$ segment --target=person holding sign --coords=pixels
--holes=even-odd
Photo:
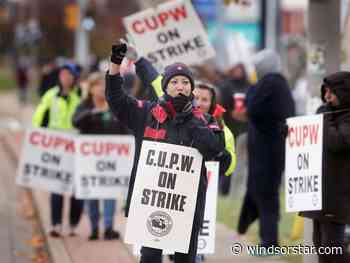
[[[76,84],[79,74],[78,67],[74,64],[64,64],[59,71],[59,82],[58,86],[49,89],[43,96],[33,115],[32,123],[34,127],[46,127],[50,129],[69,131],[73,130],[72,119],[73,114],[80,101],[80,93]],[[60,237],[63,211],[63,195],[52,193],[50,202],[52,230],[49,234],[53,237]],[[80,217],[83,209],[83,204],[82,200],[75,199],[73,195],[70,200],[70,214],[69,218],[71,230],[71,235],[74,235],[74,229],[80,221]]]
[[[121,44],[113,45],[109,71],[106,76],[106,98],[113,113],[135,133],[135,159],[130,181],[129,189],[126,207],[126,217],[128,215],[131,197],[132,197],[138,161],[140,157],[141,147],[143,141],[156,141],[196,148],[203,156],[197,198],[188,253],[175,253],[175,262],[180,263],[194,263],[196,255],[198,234],[203,220],[207,182],[206,171],[203,161],[212,159],[225,153],[224,148],[220,144],[216,136],[208,126],[202,113],[197,110],[193,107],[193,95],[194,83],[191,71],[183,63],[176,63],[166,67],[162,81],[162,85],[165,95],[157,102],[143,101],[139,101],[132,97],[127,95],[122,88],[123,80],[119,73],[121,63],[127,50],[127,44]],[[141,263],[156,263],[161,262],[161,258],[162,250],[148,247],[141,248]],[[181,205],[178,209],[182,209]]]
[[[208,123],[214,122],[218,122],[220,130],[214,130],[227,151],[230,160],[220,160],[220,173],[219,190],[222,195],[226,195],[229,193],[231,180],[231,175],[235,169],[236,163],[235,143],[234,136],[230,129],[226,125],[223,119],[223,115],[226,110],[220,105],[216,103],[216,90],[211,84],[201,81],[195,81],[195,87],[193,92],[195,99],[196,106],[204,115]],[[151,86],[157,97],[162,97],[164,94],[161,84],[163,76],[157,72],[157,71],[150,62],[146,58],[138,56],[138,53],[133,45],[123,40],[123,41],[127,46],[127,50],[126,57],[131,61],[135,61],[135,66],[137,75],[142,81],[145,87]]]
[[[226,160],[220,160],[219,182],[219,190],[222,195],[226,195],[229,193],[231,180],[231,176],[236,166],[236,162],[235,143],[233,134],[223,121],[222,115],[226,110],[220,105],[216,103],[216,90],[211,84],[200,81],[196,81],[193,93],[195,98],[196,105],[198,108],[204,115],[209,124],[214,121],[219,123],[220,130],[214,130],[220,141],[225,147],[230,158]],[[148,60],[142,57],[136,60],[135,67],[136,65],[136,72],[146,87],[151,86],[156,94],[160,97],[164,95],[164,93],[161,87],[161,80],[163,76],[158,74],[156,70]],[[133,58],[137,58],[137,51],[128,43],[128,51],[126,56],[128,57],[129,53],[133,53]],[[202,262],[204,255],[198,255],[196,263]],[[173,260],[173,255],[169,257]]]
[[[341,263],[350,262],[350,258],[345,243],[345,225],[350,223],[350,181],[349,177],[350,165],[350,72],[338,72],[325,77],[321,88],[321,98],[325,104],[318,109],[317,113],[324,113],[323,170],[323,187],[322,210],[301,212],[301,216],[307,217],[313,219],[314,230],[313,239],[314,244],[317,248],[324,247],[342,247],[342,254],[324,255],[318,255],[320,263]]]
[[[105,98],[105,91],[104,74],[97,72],[90,75],[88,79],[88,85],[87,96],[78,107],[73,117],[73,125],[78,128],[81,134],[128,134],[128,128],[112,116]],[[113,229],[114,216],[115,212],[116,200],[112,199],[103,200],[104,206],[104,227],[105,225],[104,239],[108,240],[119,239],[120,234]],[[99,200],[92,199],[94,200],[87,200],[89,216],[91,227],[91,235],[89,236],[89,240],[95,240],[99,238]]]

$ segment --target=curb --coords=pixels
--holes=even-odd
[[[40,224],[41,228],[43,234],[47,245],[50,258],[52,263],[73,263],[72,259],[65,247],[63,239],[57,239],[51,238],[48,234],[50,230],[48,226],[45,222],[47,222],[49,218],[45,218],[45,213],[40,213],[46,208],[45,203],[47,202],[40,197],[40,192],[32,190],[28,190],[31,194],[33,198],[33,201],[36,212],[39,217]],[[19,159],[20,149],[16,145],[15,138],[9,138],[15,136],[7,133],[2,135],[6,138],[3,140],[3,144],[7,149],[8,153],[12,156],[9,157],[17,164]]]

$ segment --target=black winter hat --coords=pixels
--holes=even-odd
[[[323,79],[323,83],[321,87],[321,98],[325,103],[325,97],[324,99],[325,93],[325,89],[327,85],[337,96],[339,100],[347,100],[347,98],[343,98],[345,95],[346,97],[350,96],[350,72],[345,71],[341,71],[329,75]]]
[[[193,92],[194,86],[194,81],[192,73],[188,67],[185,64],[181,63],[175,63],[166,67],[163,74],[162,83],[161,81],[163,91],[166,92],[166,88],[170,79],[174,77],[175,76],[181,75],[187,77],[189,80],[191,84],[191,88]]]

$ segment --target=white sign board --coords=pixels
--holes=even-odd
[[[156,68],[161,69],[170,64],[177,62],[181,62],[190,65],[203,63],[205,60],[215,57],[215,52],[208,39],[208,37],[201,22],[190,1],[171,1],[160,5],[155,9],[150,8],[135,14],[125,17],[123,22],[136,47],[139,54],[147,58]]]
[[[219,162],[206,162],[205,164],[207,169],[208,187],[207,189],[206,200],[204,219],[201,230],[198,237],[198,241],[197,254],[211,254],[215,253],[215,244],[216,222],[216,211],[218,190],[219,170]],[[141,246],[134,246],[134,254],[136,255],[140,254]],[[163,249],[163,255],[174,254],[173,250],[165,251]]]
[[[112,199],[117,197],[118,193],[124,194],[128,186],[133,163],[134,149],[134,140],[133,136],[127,135],[106,135],[102,136],[94,135],[81,135],[76,138],[76,153],[75,160],[76,174],[75,178],[76,192],[76,197],[83,199]]]
[[[286,139],[285,179],[286,199],[286,211],[289,212],[303,211],[322,210],[322,161],[323,139],[323,114],[291,118],[287,119],[288,129],[288,136]]]
[[[45,190],[49,192],[61,194],[68,193],[72,193],[73,186],[74,164],[74,155],[75,151],[74,136],[75,135],[64,132],[55,131],[48,129],[32,128],[27,130],[25,134],[21,156],[18,169],[17,184],[27,187]]]
[[[127,223],[125,241],[126,243],[179,252],[184,253],[188,252],[195,209],[202,162],[202,156],[196,149],[188,147],[164,143],[148,141],[143,141],[138,164],[136,177],[130,207]]]
[[[215,253],[215,244],[216,222],[216,215],[217,199],[218,191],[219,169],[219,162],[207,162],[205,163],[207,170],[208,186],[207,191],[205,209],[204,219],[201,230],[199,234],[198,241],[198,245],[197,254],[211,254]]]

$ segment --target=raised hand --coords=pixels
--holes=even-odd
[[[120,44],[112,45],[112,53],[110,58],[111,62],[115,64],[120,65],[122,61],[126,54],[127,50],[127,45],[124,43],[118,43]]]

